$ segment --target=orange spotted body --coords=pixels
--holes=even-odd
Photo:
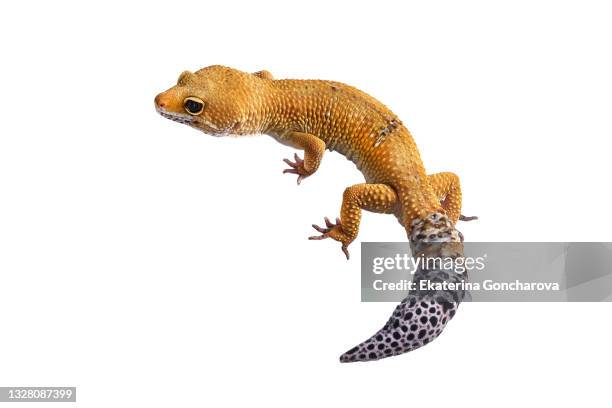
[[[326,219],[326,227],[313,226],[322,234],[311,239],[331,238],[342,243],[342,248],[348,258],[347,246],[357,237],[362,210],[396,215],[409,234],[412,221],[424,218],[431,213],[446,213],[454,226],[460,216],[461,194],[458,177],[451,172],[427,176],[413,138],[398,118],[386,106],[362,91],[338,82],[318,80],[275,80],[266,70],[252,74],[221,66],[210,66],[194,73],[186,72],[180,75],[177,85],[158,95],[155,100],[157,110],[166,117],[184,123],[216,136],[262,133],[269,134],[280,142],[304,151],[303,161],[296,154],[295,161],[285,160],[290,167],[284,172],[298,175],[298,182],[316,172],[326,149],[337,151],[351,160],[364,175],[366,183],[351,186],[345,190],[339,219],[334,223]]]
[[[392,188],[400,198],[393,211],[403,224],[415,218],[440,209],[440,203],[425,172],[416,146],[409,132],[389,109],[381,103],[353,88],[336,82],[318,81],[280,80],[272,83],[278,96],[273,103],[281,107],[279,114],[275,115],[267,132],[282,140],[283,134],[288,129],[315,135],[323,141],[328,149],[339,152],[355,163],[369,184],[383,184]],[[372,198],[376,198],[377,194],[371,194]],[[380,210],[391,210],[385,207]],[[379,195],[386,194],[382,190]]]

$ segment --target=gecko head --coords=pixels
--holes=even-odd
[[[259,130],[258,115],[262,102],[258,95],[264,95],[261,91],[262,83],[262,77],[226,67],[216,65],[204,68],[194,73],[187,71],[183,72],[179,77],[176,85],[156,96],[155,101],[156,110],[163,116],[174,121],[192,126],[208,134],[216,136],[237,135],[255,133]]]

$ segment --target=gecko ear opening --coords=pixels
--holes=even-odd
[[[272,74],[268,71],[266,70],[263,70],[255,72],[252,74],[260,78],[265,79],[271,80],[274,79]]]

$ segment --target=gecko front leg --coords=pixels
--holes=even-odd
[[[304,159],[301,159],[296,153],[294,156],[294,162],[288,159],[284,159],[284,162],[291,167],[283,171],[283,173],[298,174],[297,181],[298,186],[303,179],[313,174],[318,168],[321,162],[324,152],[326,146],[324,141],[317,137],[311,134],[300,132],[290,132],[282,136],[277,137],[278,141],[284,144],[304,151]]]

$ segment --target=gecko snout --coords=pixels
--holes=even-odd
[[[167,103],[164,97],[163,98],[163,94],[158,94],[155,98],[154,102],[156,107],[162,109],[166,107]]]

